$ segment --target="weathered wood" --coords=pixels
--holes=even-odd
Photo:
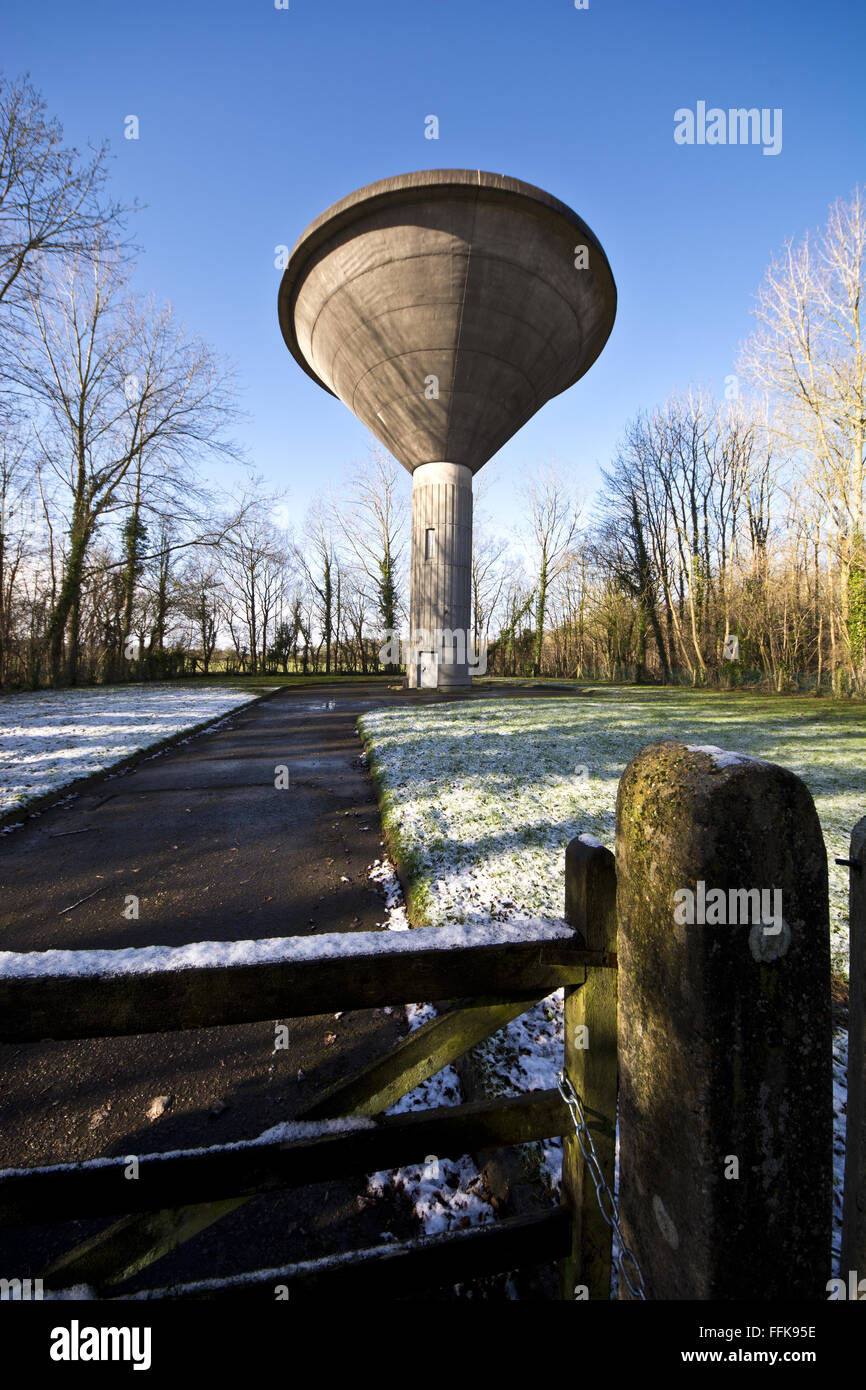
[[[149,1298],[192,1299],[276,1299],[278,1289],[292,1301],[316,1297],[361,1299],[402,1296],[425,1289],[435,1289],[557,1258],[567,1250],[570,1238],[571,1214],[561,1205],[545,1212],[498,1221],[493,1224],[415,1241],[356,1250],[328,1258],[242,1276],[233,1281],[211,1280],[152,1291]]]
[[[495,1033],[530,1008],[544,996],[531,991],[507,1000],[462,1000],[412,1032],[386,1054],[347,1079],[336,1082],[302,1112],[303,1118],[321,1118],[344,1114],[376,1115],[459,1057],[468,1049]]]
[[[0,1178],[0,1226],[24,1225],[125,1212],[157,1211],[180,1203],[223,1202],[230,1198],[292,1188],[422,1162],[426,1156],[457,1157],[475,1148],[522,1143],[565,1134],[570,1119],[557,1090],[524,1094],[516,1098],[443,1107],[381,1118],[370,1128],[351,1128],[295,1140],[179,1152],[170,1156],[144,1155],[138,1161],[138,1178],[125,1177],[128,1160],[124,1157],[98,1167],[52,1167]]]
[[[121,1283],[196,1235],[215,1221],[228,1214],[249,1199],[244,1196],[213,1204],[188,1206],[141,1215],[128,1216],[64,1254],[39,1272],[49,1289],[85,1283],[97,1288]]]
[[[866,816],[854,826],[850,840],[849,937],[849,1016],[847,1128],[843,1221],[840,1273],[847,1283],[850,1271],[857,1271],[858,1280],[866,1278]]]
[[[546,1183],[539,1179],[537,1155],[524,1147],[513,1146],[471,1151],[471,1156],[495,1202],[499,1218],[526,1216],[547,1209],[551,1201]],[[490,1067],[489,1049],[479,1046],[468,1051],[455,1061],[455,1069],[459,1078],[462,1095],[469,1102],[489,1101],[500,1095],[500,1087]],[[555,1263],[514,1272],[511,1295],[518,1300],[548,1301],[558,1297],[558,1269]],[[571,1127],[568,1109],[564,1107],[568,1120],[564,1133]]]
[[[617,1060],[617,973],[589,968],[585,984],[565,990],[564,1024],[565,1038],[565,1072],[582,1103],[600,1165],[610,1190],[614,1191],[618,1067]],[[561,1267],[562,1298],[573,1299],[579,1285],[582,1298],[610,1300],[612,1231],[601,1214],[593,1181],[585,1163],[572,1125],[563,1146],[563,1197],[574,1213],[573,1250]],[[609,849],[574,838],[566,848],[565,917],[582,934],[593,949],[616,954],[617,946],[615,858]]]
[[[449,948],[438,943],[442,929],[426,928],[401,935],[400,948],[385,951],[271,963],[159,970],[147,973],[14,976],[10,965],[0,979],[0,1043],[143,1034],[364,1009],[415,1000],[437,1001],[469,996],[504,996],[530,991],[540,997],[581,977],[584,964],[607,964],[600,953],[587,952],[578,939],[516,939],[498,944]],[[358,934],[382,941],[382,934]]]
[[[355,1113],[373,1114],[398,1100],[459,1055],[470,1036],[474,1042],[497,1031],[511,1017],[516,1017],[536,1000],[533,992],[527,997],[521,994],[514,1003],[472,1001],[422,1026],[390,1052],[344,1083],[337,1083],[296,1117],[308,1119]],[[148,1217],[127,1216],[61,1257],[66,1283],[118,1284],[163,1256],[250,1198],[240,1197],[227,1205],[203,1203],[151,1213]],[[401,1060],[395,1068],[392,1058],[396,1055]],[[55,1266],[44,1272],[49,1278]]]

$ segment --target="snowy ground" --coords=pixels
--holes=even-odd
[[[815,701],[784,705],[665,693],[663,706],[654,695],[630,690],[617,699],[503,700],[380,710],[364,715],[360,725],[383,790],[386,824],[424,888],[424,914],[433,926],[462,922],[481,925],[528,913],[560,920],[564,888],[564,847],[575,834],[588,831],[613,848],[616,788],[626,764],[644,745],[666,739],[721,746],[777,762],[801,775],[813,794],[830,856],[831,927],[835,968],[847,977],[847,871],[832,860],[846,855],[851,827],[865,812],[866,720],[844,717],[856,711],[816,713]],[[492,1084],[502,1095],[555,1086],[563,1045],[561,994],[551,996],[483,1045]],[[834,1259],[838,1260],[844,1154],[847,1034],[839,1030],[834,1041],[834,1161],[836,1196]],[[536,1160],[555,1190],[561,1166],[561,1142],[536,1146]],[[410,1177],[391,1177],[409,1190],[426,1225],[422,1170],[407,1170]],[[435,1095],[440,1078],[431,1078],[429,1098],[409,1096],[406,1106],[448,1103]]]
[[[507,699],[384,709],[363,715],[360,724],[385,790],[385,820],[426,891],[425,913],[433,926],[460,920],[478,924],[527,913],[558,919],[563,908],[565,844],[577,833],[590,832],[613,848],[616,790],[627,762],[648,743],[670,739],[737,750],[778,763],[801,776],[813,794],[830,856],[831,925],[835,968],[847,975],[847,870],[833,863],[834,856],[846,857],[851,827],[866,813],[866,723],[862,709],[815,711],[816,701],[777,703],[720,696],[646,692],[629,690],[620,697],[523,700]]]
[[[49,792],[58,791],[80,777],[104,770],[147,747],[259,697],[261,690],[195,687],[167,683],[52,691],[0,696],[0,817]]]
[[[495,1213],[485,1192],[483,1179],[472,1159],[467,1156],[452,1160],[429,1155],[423,1164],[376,1173],[368,1179],[366,1202],[376,1202],[389,1189],[400,1192],[409,1200],[425,1235],[435,1235],[466,1225],[484,1224],[494,1219]],[[460,1104],[462,1100],[459,1078],[453,1066],[447,1066],[388,1108],[385,1113],[394,1114]],[[409,929],[402,892],[393,866],[387,859],[373,863],[368,876],[379,885],[385,897],[386,915],[380,926],[391,931],[404,931]],[[411,1032],[437,1015],[430,1004],[408,1004],[405,1011]]]

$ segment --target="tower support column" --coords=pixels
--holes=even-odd
[[[410,647],[407,674],[409,687],[425,686],[451,688],[471,685],[470,667],[474,654],[471,629],[472,473],[467,466],[445,462],[433,462],[417,466],[413,472],[410,619]]]

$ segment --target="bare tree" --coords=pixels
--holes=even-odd
[[[565,566],[577,535],[580,508],[554,465],[539,470],[523,491],[522,498],[528,513],[528,524],[531,538],[533,571],[536,578],[534,593],[535,639],[533,674],[540,675],[541,669],[545,624],[551,587]]]
[[[262,498],[260,507],[247,511],[239,524],[232,529],[219,551],[224,600],[223,610],[240,661],[248,660],[253,673],[266,668],[268,647],[279,599],[284,591],[289,556],[280,533],[268,516],[270,498]]]
[[[861,320],[864,297],[864,252],[866,248],[866,196],[859,186],[849,201],[838,200],[832,205],[827,223],[816,237],[804,236],[797,246],[790,240],[768,268],[754,308],[759,326],[743,348],[739,368],[768,393],[776,407],[774,428],[788,450],[803,461],[805,475],[823,509],[826,531],[834,547],[840,569],[841,631],[853,664],[866,677],[866,502],[864,458],[866,419],[866,357]]]
[[[338,501],[331,500],[329,507],[333,527],[349,557],[355,582],[361,585],[369,614],[374,614],[383,632],[393,632],[398,629],[404,609],[402,594],[402,570],[408,509],[403,470],[381,450],[374,449],[368,462],[353,467],[347,481],[345,495]],[[361,612],[356,597],[351,602],[355,629]]]
[[[524,630],[523,625],[532,610],[536,592],[534,586],[527,582],[522,567],[515,558],[509,569],[502,600],[503,616],[497,647],[497,664],[503,675],[513,675],[529,660],[532,634]]]
[[[6,683],[8,646],[12,631],[16,586],[19,576],[32,560],[36,551],[35,538],[41,519],[40,498],[35,486],[36,478],[22,422],[16,420],[0,433],[0,688]]]
[[[201,659],[203,671],[207,675],[218,640],[220,624],[220,598],[222,585],[216,565],[212,557],[207,559],[197,555],[186,567],[178,581],[178,598],[180,610],[192,625]]]
[[[325,645],[325,672],[330,675],[334,653],[334,640],[338,625],[337,603],[338,599],[337,582],[339,563],[335,547],[333,507],[318,500],[309,509],[306,525],[306,544],[296,548],[296,555],[308,587],[313,597],[312,612],[303,630],[309,649],[311,638],[312,621],[316,622],[320,636],[319,650]],[[315,666],[318,670],[318,655]]]
[[[42,411],[36,429],[43,463],[54,473],[68,495],[67,541],[62,576],[47,631],[53,680],[60,680],[65,636],[68,632],[67,676],[74,683],[77,674],[79,606],[87,550],[102,519],[128,502],[122,490],[131,470],[143,460],[157,461],[164,474],[190,466],[205,449],[233,453],[221,432],[234,413],[228,373],[203,343],[190,338],[173,323],[170,309],[154,315],[150,306],[138,306],[127,292],[124,269],[112,255],[88,261],[69,260],[53,279],[52,295],[29,298],[27,326],[12,357],[12,373]],[[140,558],[140,533],[129,537],[133,576]]]
[[[511,556],[508,541],[492,534],[490,517],[482,504],[490,485],[489,478],[482,473],[473,479],[473,537],[471,579],[472,623],[476,650],[480,650],[480,642],[489,642],[495,622],[503,616],[505,595],[509,583],[515,576],[515,567],[519,567],[519,560]]]
[[[43,99],[25,76],[11,81],[0,74],[0,305],[8,312],[25,307],[39,293],[42,268],[68,256],[89,255],[108,242],[117,242],[125,215],[132,210],[106,197],[108,147],[104,144],[81,158],[77,149],[64,146],[62,129],[57,120],[49,116]]]

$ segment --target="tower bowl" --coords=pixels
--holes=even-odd
[[[547,401],[578,381],[600,354],[611,331],[616,311],[616,290],[610,266],[598,239],[574,211],[539,188],[504,176],[473,170],[432,170],[382,180],[348,195],[317,218],[294,245],[279,291],[279,320],[285,343],[304,371],[348,406],[409,472],[426,463],[446,461],[477,471]]]

